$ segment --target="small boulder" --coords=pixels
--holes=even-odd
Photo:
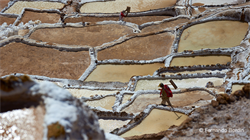
[[[250,98],[250,84],[246,84],[242,89],[244,93],[247,98]]]
[[[218,102],[221,104],[226,104],[230,103],[230,98],[228,94],[219,94],[216,100]]]
[[[215,107],[219,106],[219,102],[214,100],[212,100],[211,104],[214,108]]]

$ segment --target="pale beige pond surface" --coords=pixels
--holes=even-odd
[[[8,10],[7,10],[3,13],[17,14],[21,14],[22,10],[25,8],[31,8],[43,10],[48,9],[59,9],[63,7],[64,5],[64,4],[56,2],[48,2],[36,1],[32,2],[24,1],[17,1],[19,2],[15,2],[15,4],[11,6]]]
[[[182,107],[191,105],[196,102],[200,100],[210,100],[214,98],[214,97],[207,92],[203,91],[194,91],[190,92],[187,92],[179,94],[174,94],[172,98],[170,98],[170,100],[171,104],[175,107]],[[144,111],[146,107],[150,104],[160,104],[162,100],[159,96],[161,96],[158,94],[146,94],[138,96],[132,104],[123,110],[124,111],[128,113],[136,113]]]
[[[100,90],[96,90],[80,89],[67,89],[72,95],[78,98],[80,98],[84,96],[85,97],[90,97],[91,95],[95,96],[96,95],[106,95],[118,92],[119,91],[114,91]]]
[[[132,95],[125,94],[123,97],[122,104],[126,103],[132,96]]]
[[[228,48],[233,47],[239,45],[244,38],[246,34],[248,28],[248,24],[246,22],[232,21],[212,21],[208,22],[194,25],[184,30],[184,32],[182,33],[179,45],[178,52],[182,52],[185,50],[198,50],[208,48],[212,49],[221,48]]]
[[[111,64],[105,65],[98,65],[96,69],[92,72],[86,80],[87,81],[91,81],[106,82],[111,81],[128,82],[131,77],[135,75],[153,75],[154,72],[161,67],[165,67],[163,63],[153,63],[155,64],[150,64],[138,65],[140,64],[134,65],[109,65]]]
[[[90,105],[88,106],[97,107],[101,107],[108,110],[112,110],[112,106],[114,105],[116,98],[117,97],[111,96],[107,97],[106,97],[99,100],[89,101],[86,102],[86,104]]]
[[[231,94],[238,90],[242,90],[242,89],[244,85],[232,85],[232,90]]]
[[[185,66],[202,65],[206,65],[217,64],[217,63],[221,64],[225,64],[229,62],[231,62],[231,57],[229,56],[197,56],[193,57],[177,57],[173,58],[170,64],[170,66]]]
[[[169,111],[161,110],[157,109],[153,109],[151,112],[141,123],[125,133],[120,136],[123,137],[128,137],[130,136],[148,134],[157,133],[161,131],[167,130],[170,126],[174,125],[179,126],[182,122],[188,118],[188,116],[180,113],[175,113],[179,116],[182,115],[180,119],[176,121],[177,117],[173,112]]]
[[[101,129],[102,128],[106,134],[107,133],[108,133],[117,128],[123,127],[122,126],[127,124],[130,120],[124,120],[126,121],[118,120],[108,120],[100,119],[98,121]]]
[[[176,0],[114,0],[116,1],[100,2],[93,2],[85,4],[80,8],[80,12],[83,13],[116,13],[126,9],[128,5],[130,8],[131,6],[131,12],[135,12],[146,11],[152,9],[156,9],[163,8],[167,7],[174,6],[176,2]]]
[[[209,83],[209,81],[213,82],[214,86],[219,86],[223,84],[223,78],[192,78],[188,79],[183,79],[181,80],[177,79],[173,79],[173,80],[179,89],[186,88],[195,87],[205,87],[208,81]],[[158,85],[160,84],[158,83],[170,84],[169,80],[171,79],[167,79],[165,80],[139,80],[137,83],[137,87],[136,85],[135,91],[142,90],[157,90],[159,89]],[[172,90],[174,89],[172,85],[169,85],[170,89]]]

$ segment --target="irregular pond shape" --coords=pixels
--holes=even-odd
[[[152,64],[146,64],[142,65],[138,64],[134,65],[113,65],[109,64],[105,65],[98,65],[96,69],[89,75],[85,81],[95,81],[102,82],[115,81],[124,82],[129,82],[130,78],[135,75],[153,75],[154,72],[161,67],[165,67],[163,63],[154,63]]]
[[[98,52],[98,60],[113,59],[135,60],[150,60],[165,56],[170,54],[171,52],[171,47],[174,40],[174,35],[170,33],[166,32],[168,33],[164,33],[153,35],[143,37],[139,37],[133,38],[122,43]]]
[[[110,96],[103,98],[99,100],[87,101],[86,104],[93,107],[101,107],[108,110],[112,110],[112,106],[114,105],[116,99],[117,98],[113,96]]]
[[[213,82],[214,86],[221,86],[223,83],[223,78],[191,78],[187,79],[183,79],[181,80],[177,79],[173,79],[173,80],[179,89],[186,88],[195,87],[205,87],[208,81],[209,83],[209,81]],[[170,84],[169,80],[171,79],[167,79],[165,80],[140,80],[138,81],[136,86],[135,91],[142,90],[156,90],[161,89],[158,87],[159,83]],[[170,89],[174,89],[172,85],[169,85]]]
[[[241,89],[245,86],[243,85],[239,85],[236,84],[232,85],[232,90],[231,94],[238,90],[243,90]]]
[[[22,22],[24,23],[24,24],[29,22],[30,20],[34,21],[39,20],[42,22],[40,23],[52,23],[50,24],[61,22],[60,17],[61,16],[57,13],[40,12],[31,11],[25,11],[21,19],[17,24],[17,25]]]
[[[205,91],[193,91],[189,92],[185,92],[180,94],[174,94],[172,98],[170,98],[170,100],[171,104],[175,107],[182,107],[191,105],[196,102],[200,100],[210,100],[214,98],[214,97],[207,92]],[[141,112],[150,104],[161,104],[162,99],[159,96],[161,95],[157,94],[142,94],[144,95],[139,95],[132,104],[127,107],[122,111],[124,111],[128,113],[136,113]]]
[[[211,22],[207,22],[194,25],[185,29],[182,34],[181,37],[179,44],[178,52],[182,52],[185,50],[198,50],[208,48],[212,49],[221,48],[227,48],[234,47],[238,45],[240,45],[241,42],[244,38],[247,32],[248,26],[247,22],[233,21],[209,21]]]
[[[101,90],[96,90],[80,89],[67,89],[72,95],[78,98],[80,98],[84,96],[85,97],[90,97],[91,95],[95,96],[96,94],[99,95],[106,95],[118,92],[119,91],[115,91]]]
[[[63,7],[64,5],[64,4],[56,2],[50,2],[36,1],[30,2],[32,1],[18,1],[13,4],[15,5],[13,5],[3,13],[16,14],[21,14],[22,10],[25,8],[31,8],[43,10],[48,9],[59,9]]]
[[[123,127],[122,126],[127,124],[130,120],[112,120],[100,119],[98,121],[101,129],[102,128],[106,134],[107,133],[108,133],[117,128]]]
[[[53,78],[76,79],[80,78],[89,65],[90,63],[89,51],[70,52],[55,50],[56,49],[38,47],[29,45],[22,43],[10,43],[0,48],[0,76],[7,75],[13,73],[20,73],[32,75],[36,75],[45,76]]]
[[[99,2],[93,2],[84,4],[80,9],[80,12],[83,13],[116,13],[126,9],[128,5],[130,8],[131,6],[131,11],[129,12],[134,12],[147,11],[147,10],[163,8],[167,7],[174,6],[176,2],[176,0],[136,0],[115,0],[117,1]]]
[[[226,63],[231,62],[231,58],[230,56],[222,55],[216,55],[212,56],[196,56],[180,57],[174,57],[171,62],[170,65],[171,66],[185,66],[202,65],[223,64],[228,64]]]
[[[5,22],[8,24],[6,25],[13,24],[15,22],[16,18],[7,17],[7,16],[0,15],[0,25],[1,25]]]
[[[29,38],[45,42],[61,44],[70,45],[87,45],[93,47],[101,45],[104,43],[107,43],[115,40],[125,35],[132,34],[133,30],[130,28],[126,26],[115,24],[110,24],[106,25],[100,25],[90,26],[78,28],[74,27],[56,28],[49,28],[39,29],[35,31],[31,34]]]
[[[174,112],[162,110],[157,109],[153,109],[150,113],[141,123],[125,133],[120,136],[123,137],[128,137],[136,135],[140,135],[147,134],[157,133],[161,131],[167,130],[170,126],[174,125],[178,126],[184,121],[188,118],[188,116],[181,113],[176,113],[179,117],[181,114],[181,118],[177,120],[176,121],[177,117],[174,113]]]

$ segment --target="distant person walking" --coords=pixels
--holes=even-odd
[[[162,83],[160,83],[158,87],[159,87],[163,88],[158,90],[161,90],[160,95],[160,96],[162,99],[161,105],[167,106],[166,105],[166,101],[168,104],[168,105],[172,107],[172,105],[169,99],[169,97],[173,97],[173,95],[171,89],[167,86],[169,85],[165,85]]]
[[[123,18],[127,16],[128,14],[129,13],[125,11],[127,10],[123,10],[120,14],[119,17],[119,21],[123,21]],[[126,15],[125,16],[125,14],[126,14]]]

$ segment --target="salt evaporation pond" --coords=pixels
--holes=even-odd
[[[101,107],[108,110],[112,110],[112,106],[114,105],[116,98],[115,96],[109,96],[104,98],[103,98],[99,100],[87,101],[86,104],[93,107]]]
[[[125,133],[120,136],[123,137],[128,137],[130,136],[148,134],[157,133],[161,131],[167,130],[170,126],[174,125],[179,126],[182,122],[188,118],[188,116],[180,113],[175,112],[178,116],[182,115],[182,117],[176,121],[177,117],[174,113],[174,112],[157,109],[153,109],[150,113],[141,123]]]
[[[223,83],[223,78],[190,78],[188,79],[181,79],[183,80],[177,79],[173,79],[173,80],[178,87],[179,89],[184,88],[188,88],[196,86],[197,87],[205,87],[208,82],[213,82],[214,86],[221,86]],[[169,79],[164,79],[166,80],[140,80],[138,81],[136,86],[135,91],[142,90],[157,90],[159,89],[158,85],[160,84],[158,83],[170,84]],[[170,85],[168,86],[172,89],[174,89],[172,85]]]
[[[189,92],[185,92],[180,94],[174,94],[172,99],[171,97],[170,100],[170,101],[174,108],[175,107],[182,107],[191,105],[196,102],[200,100],[212,100],[214,97],[207,92],[205,91],[193,91]],[[130,105],[123,110],[124,111],[128,113],[136,113],[144,111],[145,108],[150,104],[161,104],[162,99],[159,96],[161,95],[157,94],[145,94],[138,96],[131,105]],[[191,97],[193,98],[190,98]]]
[[[102,128],[106,134],[107,133],[108,133],[117,128],[123,127],[122,126],[127,124],[130,120],[123,120],[125,121],[121,120],[112,120],[100,119],[98,121],[101,129]]]
[[[107,25],[98,25],[83,27],[78,27],[80,28],[75,27],[55,28],[48,28],[38,29],[33,32],[30,36],[29,38],[36,40],[38,40],[44,42],[48,42],[52,44],[55,43],[60,44],[71,45],[75,45],[69,47],[75,47],[73,46],[80,47],[76,45],[85,45],[93,47],[102,45],[104,43],[110,42],[120,38],[122,36],[133,33],[132,29],[126,26],[114,24],[109,24]]]
[[[185,66],[202,65],[223,64],[228,64],[226,63],[231,62],[231,58],[230,56],[222,55],[218,55],[214,56],[196,56],[192,57],[194,56],[184,57],[174,57],[171,62],[170,65],[171,66]]]
[[[238,90],[243,90],[241,89],[245,86],[244,85],[240,85],[234,84],[233,86],[232,84],[232,89],[231,93],[233,93]]]
[[[128,5],[130,8],[131,6],[131,12],[136,12],[145,11],[153,9],[165,8],[166,7],[174,6],[176,2],[176,0],[114,0],[116,1],[100,2],[93,2],[84,4],[80,9],[80,12],[83,13],[116,13],[126,9]]]
[[[80,89],[67,89],[72,95],[78,98],[85,97],[90,97],[91,95],[95,96],[96,95],[106,95],[118,92],[119,91],[115,91],[101,90],[96,90]]]
[[[36,1],[32,2],[28,1],[17,1],[17,2],[4,12],[4,13],[15,14],[21,14],[22,10],[25,8],[31,8],[43,10],[48,9],[59,9],[63,7],[64,5],[64,4],[56,2],[50,2]]]
[[[92,72],[86,80],[87,81],[93,81],[104,82],[115,81],[124,82],[129,82],[129,80],[132,76],[137,75],[153,75],[154,72],[161,67],[165,67],[163,63],[155,63],[153,64],[146,64],[142,65],[138,64],[134,65],[113,65],[109,64],[105,65],[98,65],[96,69]]]
[[[228,48],[238,46],[244,38],[247,32],[248,26],[249,26],[247,22],[231,21],[209,21],[211,22],[207,22],[194,25],[184,30],[181,36],[180,43],[179,42],[178,52],[182,52],[185,50],[198,50],[207,48],[211,49],[224,48]]]

